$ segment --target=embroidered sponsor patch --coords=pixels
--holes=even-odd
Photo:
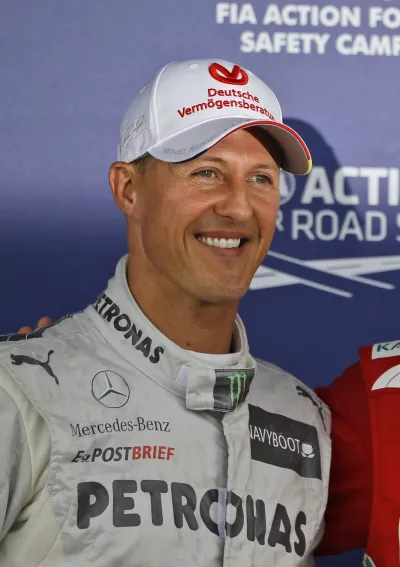
[[[258,407],[249,404],[249,422],[251,445],[251,456],[253,460],[293,470],[301,477],[322,479],[320,450],[318,436],[316,428],[310,425],[281,415],[268,412]]]
[[[400,356],[400,340],[389,342],[383,343],[379,343],[374,345],[372,351],[372,359],[387,358],[387,357]]]
[[[238,369],[219,369],[215,370],[216,379],[213,391],[214,403],[214,409],[220,411],[230,411],[234,409],[246,399],[250,386],[255,374],[255,369]]]

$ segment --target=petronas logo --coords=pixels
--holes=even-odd
[[[364,558],[364,563],[363,561],[364,567],[376,567],[375,563],[373,561],[369,556],[365,555]]]
[[[230,392],[232,407],[237,406],[241,402],[241,398],[246,390],[247,374],[245,373],[236,373],[228,377],[230,381]]]

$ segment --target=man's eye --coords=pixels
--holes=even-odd
[[[271,178],[269,176],[262,174],[258,174],[254,176],[254,180],[255,179],[257,183],[264,184],[271,184],[272,182]]]
[[[213,170],[209,169],[206,169],[202,170],[195,172],[195,175],[201,177],[201,178],[210,179],[214,177],[215,177],[215,173]]]

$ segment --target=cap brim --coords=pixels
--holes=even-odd
[[[148,149],[149,154],[162,161],[178,163],[192,158],[210,148],[227,136],[240,129],[258,126],[266,130],[281,148],[283,159],[281,166],[284,170],[297,175],[304,175],[310,172],[312,165],[311,155],[304,141],[296,131],[284,124],[278,122],[266,120],[251,120],[239,117],[220,117],[196,124],[171,136]]]

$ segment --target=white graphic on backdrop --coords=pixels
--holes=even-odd
[[[277,221],[277,232],[286,233],[290,240],[306,244],[313,241],[332,242],[364,242],[366,249],[370,243],[400,241],[400,172],[397,168],[363,167],[344,166],[337,169],[331,183],[325,168],[316,165],[304,184],[303,190],[295,206],[288,210],[286,206],[292,199],[296,191],[296,177],[282,170],[280,187],[281,195],[281,208]],[[333,258],[303,260],[294,256],[271,250],[267,256],[279,260],[283,268],[278,270],[265,266],[259,267],[249,289],[256,290],[300,284],[346,298],[353,298],[353,293],[346,288],[346,281],[389,291],[396,289],[394,285],[365,276],[400,270],[400,255]],[[357,189],[348,187],[347,182],[350,178],[358,183]]]
[[[301,194],[293,207],[285,207],[293,197],[296,190],[296,177],[285,172],[281,172],[281,207],[277,221],[277,231],[286,233],[291,240],[305,243],[315,241],[330,242],[334,241],[343,242],[400,242],[400,170],[395,168],[344,166],[339,168],[330,175],[323,166],[314,166],[307,178]]]
[[[296,179],[295,175],[285,171],[281,170],[280,181],[280,206],[284,205],[290,201],[294,194],[296,189]]]
[[[275,252],[271,250],[268,255],[293,264],[314,269],[318,272],[329,273],[347,280],[390,291],[396,289],[393,285],[362,276],[368,274],[374,274],[400,270],[400,256],[389,256],[365,258],[350,258],[311,260],[305,261]],[[300,284],[346,298],[353,298],[353,293],[337,287],[325,284],[305,278],[299,277],[269,268],[265,266],[260,266],[255,275],[249,289],[256,290]]]

